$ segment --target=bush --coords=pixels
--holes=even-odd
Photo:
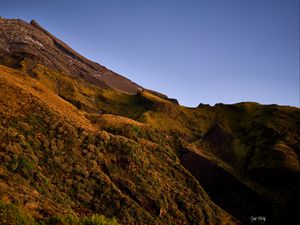
[[[117,219],[107,219],[105,216],[96,214],[89,217],[85,217],[79,218],[75,216],[71,215],[63,216],[56,216],[48,218],[47,220],[40,223],[41,224],[45,225],[49,224],[54,225],[119,225],[116,220]]]
[[[82,219],[80,224],[85,225],[118,225],[117,220],[113,218],[114,219],[108,219],[102,215],[93,215],[90,217],[85,217]]]
[[[33,219],[29,216],[26,215],[19,210],[15,205],[11,204],[5,204],[0,202],[0,225],[33,225],[35,224]]]
[[[5,204],[0,201],[0,225],[119,225],[115,218],[111,219],[106,218],[105,216],[96,214],[89,217],[85,217],[79,218],[75,216],[71,215],[61,216],[53,216],[39,221],[35,221],[32,217],[23,213],[18,207],[11,203]]]

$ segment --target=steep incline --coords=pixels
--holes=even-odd
[[[188,108],[162,94],[144,89],[130,81],[83,57],[48,32],[34,21],[29,24],[19,20],[0,19],[0,64],[5,65],[0,67],[0,161],[0,201],[13,203],[36,218],[44,218],[61,213],[81,216],[89,214],[100,213],[110,217],[115,216],[124,224],[234,224],[238,222],[222,210],[227,211],[244,224],[258,224],[250,220],[259,216],[266,219],[265,224],[285,224],[287,216],[291,222],[298,216],[294,208],[295,202],[299,202],[300,156],[300,109],[295,107],[268,105],[246,102],[231,105],[219,104],[212,106],[201,104],[196,108]]]
[[[123,127],[122,123],[128,127],[127,137],[112,134],[96,127],[87,120],[84,113],[59,97],[52,91],[30,76],[18,71],[6,67],[0,66],[0,189],[0,209],[4,203],[12,203],[17,206],[25,213],[32,216],[39,221],[56,221],[48,218],[54,216],[72,214],[79,217],[99,213],[111,217],[117,217],[118,221],[123,224],[238,224],[236,220],[212,202],[196,180],[182,167],[176,154],[171,149],[169,144],[162,139],[163,134],[158,132],[143,124],[122,117],[111,115],[106,115],[108,127],[118,124]],[[138,129],[148,133],[151,138],[137,138]],[[106,125],[100,121],[101,126]]]
[[[45,66],[68,74],[72,76],[79,76],[96,85],[102,87],[112,87],[125,92],[136,93],[141,87],[128,79],[111,71],[104,67],[87,59],[76,52],[66,44],[55,37],[34,21],[29,24],[20,20],[2,18],[0,21],[0,64],[16,68],[22,67],[22,61],[26,59],[26,68],[27,72],[31,72],[32,69],[36,67],[36,64],[41,64]]]

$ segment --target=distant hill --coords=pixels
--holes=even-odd
[[[196,108],[189,108],[179,105],[177,101],[157,92],[146,89],[104,67],[85,58],[56,38],[34,21],[29,24],[23,21],[1,18],[0,23],[0,218],[0,224],[206,224],[291,224],[298,219],[293,205],[299,198],[300,109],[295,107],[268,105],[246,102],[231,105],[219,104],[212,106],[201,104]]]

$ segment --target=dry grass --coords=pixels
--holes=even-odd
[[[39,81],[21,72],[0,66],[1,99],[0,110],[1,114],[0,139],[1,181],[0,197],[19,206],[23,211],[37,218],[43,218],[49,216],[73,214],[83,216],[95,213],[101,213],[109,217],[116,216],[120,222],[127,224],[167,224],[176,223],[180,224],[203,223],[207,220],[211,224],[216,224],[226,213],[211,202],[207,195],[193,177],[180,165],[178,157],[173,149],[167,134],[150,126],[125,117],[110,114],[96,115],[81,111],[57,95],[55,90],[51,90],[51,83],[45,86]],[[103,105],[117,112],[127,112],[117,104],[135,106],[136,96],[130,96],[105,90],[101,93]],[[72,85],[66,84],[61,85],[67,89],[63,94],[71,96],[68,91],[70,86],[74,97],[87,87],[77,88],[75,80],[63,79],[65,83],[71,82]],[[144,105],[136,106],[139,110]],[[99,131],[103,128],[109,132]],[[87,91],[85,98],[89,98]]]
[[[4,167],[0,167],[0,175],[7,178],[13,176],[13,186],[1,183],[0,196],[6,201],[17,201],[21,199],[20,207],[31,215],[39,216],[38,209],[43,208],[52,215],[66,208],[72,213],[86,215],[94,210],[116,216],[125,223],[145,222],[167,224],[174,220],[179,224],[202,224],[206,216],[211,224],[234,224],[238,222],[212,203],[197,181],[180,165],[177,153],[186,148],[204,157],[217,165],[257,192],[270,196],[278,201],[282,200],[278,193],[259,184],[257,180],[246,173],[252,170],[264,169],[272,172],[282,168],[289,173],[299,173],[299,142],[300,124],[299,109],[291,107],[267,106],[249,102],[232,105],[202,106],[195,109],[179,106],[146,91],[132,95],[109,89],[101,89],[82,80],[38,65],[34,70],[35,78],[23,73],[0,65],[0,112],[3,119],[0,124],[2,141],[0,158],[5,160]],[[36,182],[27,181],[38,171],[40,175]],[[25,195],[31,196],[26,205],[21,202]],[[9,195],[10,191],[17,193],[15,198]],[[60,197],[56,200],[51,192]],[[23,158],[16,160],[20,153]],[[39,194],[34,194],[33,187]],[[67,191],[66,184],[71,191]],[[96,186],[100,182],[102,186]]]
[[[26,106],[32,102],[36,101],[48,108],[59,114],[60,117],[71,119],[73,123],[75,123],[87,129],[96,130],[85,117],[83,112],[79,111],[74,106],[60,98],[52,91],[36,80],[27,75],[12,69],[0,65],[0,70],[1,94],[0,98],[2,102],[0,110],[7,113],[7,115],[16,117],[25,113],[31,113],[26,111]],[[6,111],[8,109],[11,111]]]

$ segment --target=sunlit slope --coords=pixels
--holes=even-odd
[[[285,204],[286,200],[296,185],[299,175],[299,109],[294,107],[271,105],[263,105],[248,102],[231,105],[219,104],[213,107],[201,104],[196,108],[189,108],[178,105],[164,99],[146,90],[140,91],[136,94],[130,94],[111,89],[102,89],[90,84],[79,78],[73,78],[63,73],[59,73],[39,65],[33,70],[35,78],[46,85],[64,99],[68,101],[85,113],[86,117],[97,127],[113,133],[137,140],[141,139],[158,143],[167,142],[179,157],[188,149],[195,152],[199,152],[213,163],[223,168],[225,173],[232,175],[239,182],[265,198],[270,208],[275,207],[275,211],[281,211]],[[248,220],[248,215],[252,213],[245,206],[244,220]],[[233,207],[240,211],[239,202]],[[227,201],[221,206],[227,210]],[[207,193],[212,188],[208,185]],[[276,218],[282,217],[278,212]],[[201,163],[198,169],[203,170]],[[256,205],[261,205],[259,200]],[[218,200],[213,198],[219,205]],[[230,193],[227,198],[231,198]],[[253,208],[257,208],[254,204]]]
[[[249,214],[267,214],[270,223],[277,224],[284,217],[283,213],[288,198],[293,193],[298,184],[299,178],[300,115],[300,110],[294,107],[271,105],[264,105],[248,102],[231,105],[220,104],[213,106],[201,105],[197,108],[188,108],[177,105],[153,95],[145,90],[137,94],[114,100],[105,100],[120,95],[113,92],[108,96],[102,98],[108,109],[119,115],[126,116],[147,125],[136,128],[134,124],[129,126],[125,124],[117,126],[106,125],[102,128],[125,136],[131,136],[166,141],[171,144],[172,150],[178,154],[179,158],[183,158],[186,152],[193,152],[209,162],[208,164],[202,162],[192,167],[198,171],[206,171],[212,162],[212,171],[216,170],[224,176],[224,180],[215,175],[208,176],[204,174],[198,181],[205,186],[206,190],[215,202],[245,223],[249,220]],[[94,122],[104,120],[105,116],[100,114],[88,117]],[[236,186],[236,193],[228,192],[226,187],[221,182]],[[224,193],[221,197],[213,193]],[[186,165],[191,164],[188,160],[184,166],[189,169]],[[157,132],[149,134],[149,129]],[[163,134],[157,137],[157,133]],[[228,176],[233,178],[226,180]],[[132,134],[131,130],[136,131]]]
[[[9,203],[20,209],[23,215],[29,215],[37,221],[48,223],[50,217],[69,214],[81,218],[86,215],[102,214],[108,217],[116,217],[118,222],[122,224],[237,224],[236,220],[213,203],[205,192],[191,174],[182,166],[176,153],[162,131],[152,128],[148,125],[120,116],[96,113],[99,108],[91,114],[85,111],[81,111],[73,105],[56,95],[57,89],[51,87],[51,82],[47,83],[18,71],[0,66],[0,115],[1,119],[0,128],[0,195],[1,207],[10,209]],[[122,93],[117,93],[104,98],[115,98],[123,101]],[[116,103],[106,102],[102,104],[111,110]],[[9,217],[13,224],[16,217]],[[99,106],[91,103],[91,108]],[[75,84],[82,81],[69,81]],[[127,126],[126,135],[122,132]],[[123,109],[116,107],[116,112]],[[86,93],[85,98],[90,98]],[[80,85],[77,91],[81,91]],[[127,96],[128,100],[133,96]]]
[[[219,104],[212,106],[201,104],[194,109],[179,105],[177,101],[157,92],[146,89],[104,67],[85,58],[56,38],[34,21],[29,24],[20,20],[0,18],[0,64],[8,67],[0,66],[0,214],[10,224],[32,224],[34,220],[41,224],[83,224],[106,217],[116,217],[120,224],[235,224],[235,217],[244,224],[249,224],[251,216],[264,216],[267,224],[287,224],[298,219],[294,204],[300,201],[299,183],[300,121],[299,108],[246,102],[231,105]]]

